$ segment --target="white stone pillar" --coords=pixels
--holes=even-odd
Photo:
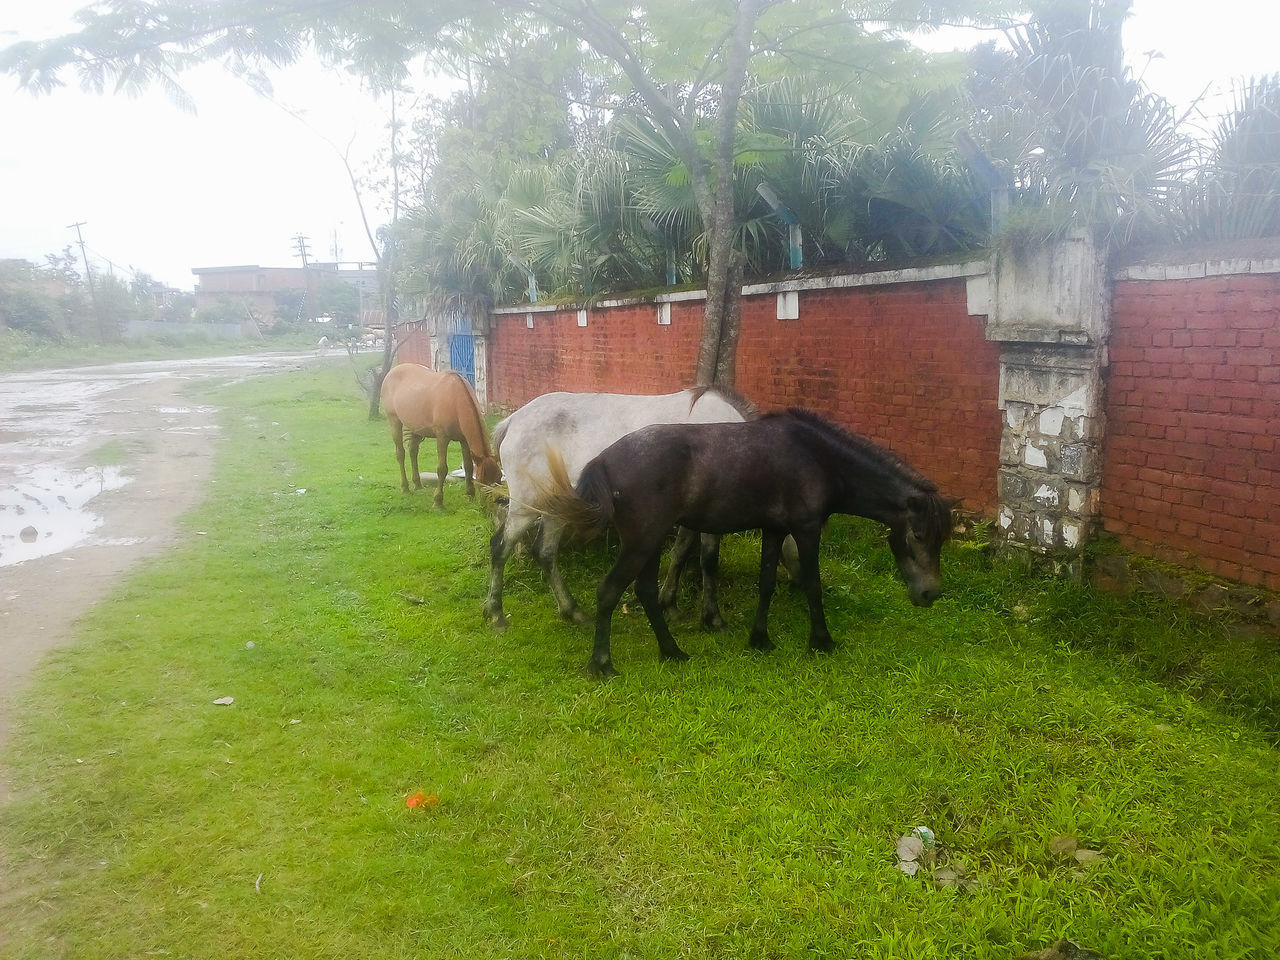
[[[1110,323],[1110,291],[1104,248],[1088,236],[1077,234],[1033,248],[1016,248],[996,253],[994,271],[993,312],[985,332],[988,339],[1001,343],[999,405],[1004,414],[999,473],[999,529],[1006,542],[1046,554],[1078,557],[1098,524],[1101,475],[1101,442],[1104,431],[1103,374]]]

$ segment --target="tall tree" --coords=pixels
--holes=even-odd
[[[872,73],[909,77],[909,50],[899,39],[901,32],[941,21],[993,17],[1022,5],[994,0],[808,0],[804,4],[777,0],[472,0],[225,0],[194,5],[185,0],[107,0],[78,14],[80,32],[48,42],[19,44],[0,53],[0,68],[16,73],[33,90],[58,85],[62,71],[73,67],[89,87],[131,89],[157,82],[177,91],[176,74],[191,64],[217,59],[242,72],[293,62],[309,44],[327,60],[348,65],[387,85],[402,79],[413,57],[426,51],[456,62],[506,63],[534,37],[565,37],[579,42],[562,48],[581,56],[582,67],[597,77],[613,108],[639,110],[667,137],[687,169],[707,240],[707,298],[697,372],[699,383],[734,381],[740,265],[734,259],[733,173],[739,105],[751,77],[767,78],[816,70],[828,75],[837,63],[852,79]]]

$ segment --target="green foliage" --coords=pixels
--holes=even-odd
[[[434,54],[469,72],[474,64],[487,82],[470,86],[458,140],[471,145],[461,170],[441,141],[423,144],[439,150],[442,182],[429,184],[423,163],[409,164],[422,194],[422,216],[402,232],[397,189],[385,256],[388,265],[415,261],[404,287],[437,313],[471,313],[483,309],[487,298],[503,300],[524,273],[532,296],[536,268],[506,232],[510,223],[494,200],[507,189],[507,180],[494,181],[490,164],[505,165],[514,149],[549,160],[558,146],[559,117],[577,134],[590,133],[609,115],[637,111],[668,139],[686,174],[703,226],[692,256],[706,265],[707,304],[697,379],[732,383],[737,334],[738,262],[732,247],[741,234],[754,244],[763,230],[735,219],[737,116],[745,91],[778,76],[880,76],[885,87],[914,73],[918,61],[900,35],[944,18],[988,20],[1006,5],[987,0],[932,2],[783,4],[759,0],[691,5],[683,0],[632,2],[577,0],[513,4],[497,1],[305,5],[237,0],[193,8],[177,0],[139,6],[129,0],[110,0],[81,15],[81,32],[39,44],[19,44],[0,52],[0,70],[12,72],[30,89],[46,90],[58,84],[63,70],[76,68],[84,83],[101,88],[110,78],[123,90],[155,82],[176,90],[176,74],[195,63],[218,59],[239,73],[293,61],[306,46],[360,71],[378,89],[396,89],[415,55]],[[539,252],[586,293],[623,267],[622,250],[609,230],[592,239],[606,249],[584,251],[572,241]],[[539,92],[575,105],[548,125],[536,119]],[[464,199],[482,219],[458,219],[453,188],[459,179]],[[542,228],[562,211],[552,204],[534,220]],[[485,141],[493,138],[508,149],[484,152]],[[393,156],[392,180],[398,184],[401,167]],[[387,317],[396,308],[387,288]]]
[[[1280,236],[1280,73],[1251,79],[1237,87],[1233,110],[1222,119],[1210,140],[1208,156],[1195,178],[1187,187],[1179,205],[1186,216],[1185,238],[1196,240],[1217,240]]]
[[[101,320],[100,337],[106,340],[113,340],[119,337],[131,320],[154,320],[156,311],[155,304],[144,297],[140,299],[137,290],[131,289],[130,285],[111,274],[103,274],[95,279],[96,312]]]
[[[194,316],[195,322],[208,324],[225,323],[241,323],[246,317],[246,308],[243,302],[229,295],[219,295],[213,303],[207,303],[196,310]],[[277,304],[283,295],[291,297],[296,301],[298,295],[292,292],[276,294]]]
[[[61,273],[54,268],[41,268],[26,260],[0,260],[0,328],[23,332],[31,337],[57,341],[67,334],[70,325],[68,287]]]
[[[975,130],[989,155],[1004,172],[1014,206],[1043,211],[1053,235],[1082,229],[1100,232],[1114,246],[1137,244],[1168,232],[1176,199],[1195,158],[1195,143],[1180,128],[1170,104],[1145,89],[1122,64],[1121,25],[1131,0],[1072,0],[1068,3],[1047,4],[1034,21],[1013,33],[1013,54],[1003,55],[987,48],[975,57]]]
[[[480,612],[488,571],[489,520],[451,483],[441,512],[423,495],[401,495],[385,426],[369,423],[345,363],[193,395],[223,407],[224,445],[209,499],[186,521],[176,550],[129,581],[85,621],[79,643],[51,658],[35,682],[6,762],[15,792],[0,821],[6,853],[6,897],[0,905],[7,952],[20,957],[814,957],[1007,959],[1066,936],[1115,960],[1202,953],[1225,957],[1273,956],[1280,947],[1280,816],[1274,802],[1280,713],[1275,650],[1142,598],[1111,598],[1059,581],[1026,577],[973,540],[951,542],[943,556],[947,593],[927,612],[909,606],[878,527],[838,519],[823,538],[828,621],[843,644],[833,656],[807,655],[805,601],[783,586],[773,604],[773,654],[745,650],[758,562],[758,538],[727,537],[722,555],[725,634],[699,634],[688,617],[674,628],[695,659],[679,666],[659,663],[649,627],[633,602],[616,615],[614,649],[623,677],[604,685],[583,676],[590,631],[560,623],[533,559],[513,559],[507,581],[508,633],[491,635]],[[942,857],[975,881],[969,890],[939,889],[927,868],[910,878],[895,867],[894,840],[920,823],[935,831]],[[600,542],[563,557],[573,590],[587,597],[612,555]],[[1088,865],[1055,850],[1062,836],[1103,854]],[[416,791],[437,802],[407,808]]]
[[[680,282],[722,283],[730,247],[744,255],[748,276],[771,276],[789,268],[788,227],[755,193],[766,182],[800,220],[806,266],[827,267],[978,250],[989,241],[991,187],[1007,189],[1013,209],[1002,226],[1005,243],[1090,229],[1119,247],[1163,240],[1267,236],[1280,232],[1280,156],[1275,148],[1278,83],[1266,77],[1243,89],[1237,109],[1206,148],[1187,133],[1167,102],[1144,88],[1124,67],[1120,33],[1130,0],[1032,1],[1033,19],[1011,30],[1012,51],[981,47],[969,57],[928,57],[906,42],[910,31],[949,19],[992,22],[1023,5],[982,2],[863,4],[721,4],[584,2],[363,4],[321,9],[233,0],[195,10],[173,0],[146,8],[111,0],[82,17],[82,32],[42,44],[17,44],[0,55],[0,65],[33,89],[49,89],[71,68],[90,86],[171,83],[191,63],[218,59],[244,74],[293,60],[308,46],[363,73],[379,91],[396,86],[412,56],[426,52],[465,81],[465,88],[445,101],[427,100],[386,159],[385,179],[410,198],[406,215],[381,234],[395,254],[397,288],[414,306],[442,313],[480,313],[492,303],[524,300],[534,285],[543,297],[590,299],[612,291],[661,287],[673,271]],[[987,161],[958,153],[956,137],[970,134]],[[346,304],[316,311],[346,316]]]
[[[670,266],[681,281],[706,280],[708,238],[687,165],[668,136],[643,115],[623,111],[605,127],[601,140],[550,157],[498,160],[468,154],[468,163],[438,168],[429,202],[409,216],[404,228],[406,266],[401,288],[426,300],[447,293],[461,299],[522,300],[527,294],[526,268],[534,272],[542,297],[587,299],[605,292],[662,287]],[[766,180],[801,219],[810,266],[945,254],[977,247],[985,241],[989,218],[987,197],[955,155],[951,140],[959,110],[955,93],[940,90],[902,99],[899,113],[890,112],[868,88],[860,96],[829,88],[810,89],[793,80],[753,88],[744,101],[734,159],[735,244],[746,256],[749,277],[786,271],[789,262],[787,227],[756,192]],[[877,102],[874,119],[862,108],[868,100]]]
[[[56,340],[62,337],[65,324],[57,300],[27,285],[0,286],[0,324],[42,338]]]
[[[353,285],[334,277],[320,276],[315,282],[311,313],[315,316],[331,316],[336,324],[347,325],[356,323],[359,318],[360,293]]]

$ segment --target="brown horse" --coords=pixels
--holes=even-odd
[[[420,364],[400,362],[387,373],[381,388],[381,402],[392,431],[404,492],[410,490],[405,468],[405,433],[410,434],[409,449],[415,488],[423,487],[418,465],[418,452],[422,439],[429,436],[436,438],[438,455],[435,507],[442,507],[444,482],[448,472],[447,449],[450,441],[458,441],[461,447],[467,496],[474,497],[473,470],[480,483],[490,485],[501,480],[501,469],[493,456],[476,395],[467,381],[453,371],[438,372]]]

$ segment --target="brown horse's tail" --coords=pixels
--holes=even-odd
[[[582,473],[576,492],[570,480],[561,452],[548,444],[545,449],[549,473],[549,482],[537,484],[537,511],[563,525],[565,533],[576,538],[589,539],[599,534],[613,518],[613,506],[610,485],[601,465],[593,460]]]

